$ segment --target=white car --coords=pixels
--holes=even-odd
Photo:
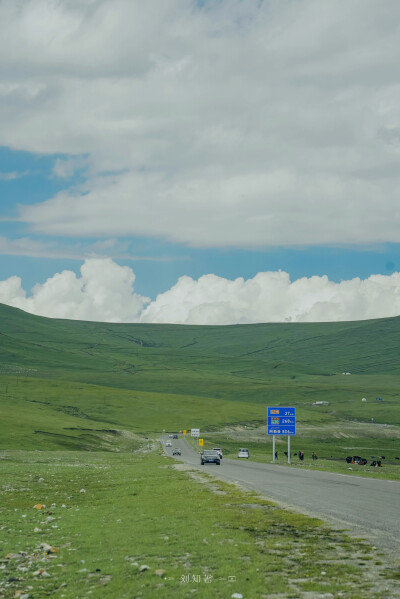
[[[220,457],[221,460],[223,456],[222,449],[217,447],[215,447],[214,446],[213,451],[217,451],[219,453]]]
[[[238,452],[238,458],[244,458],[248,459],[249,457],[249,451],[248,449],[240,448]]]
[[[167,447],[172,447],[172,443],[169,441],[167,441],[165,445]]]

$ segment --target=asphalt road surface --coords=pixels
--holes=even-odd
[[[400,549],[400,482],[374,479],[302,469],[289,468],[272,464],[263,464],[244,460],[223,458],[220,466],[212,464],[200,465],[199,453],[193,450],[184,439],[170,439],[166,436],[161,439],[166,453],[172,456],[172,450],[176,447],[181,450],[181,455],[178,459],[207,472],[222,480],[238,483],[247,488],[258,492],[267,498],[287,507],[324,520],[357,536],[365,538],[379,548],[392,551]],[[167,441],[172,442],[172,447],[164,446]]]

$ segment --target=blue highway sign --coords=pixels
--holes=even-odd
[[[268,428],[267,435],[296,435],[296,408],[290,407],[268,407]]]

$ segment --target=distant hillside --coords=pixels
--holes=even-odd
[[[311,423],[348,420],[400,424],[400,408],[398,384],[400,345],[400,318],[353,322],[302,324],[264,324],[232,326],[195,326],[97,323],[41,318],[0,304],[0,401],[3,416],[0,425],[0,439],[7,440],[6,446],[71,447],[97,447],[109,428],[139,431],[186,428],[197,425],[207,429],[238,423],[265,423],[267,405],[296,405],[300,422]],[[313,402],[327,400],[329,405],[316,411]],[[367,395],[369,402],[360,411],[360,399]],[[375,396],[385,398],[377,411]]]
[[[136,379],[142,380],[144,371],[157,369],[157,380],[149,379],[148,384],[158,390],[163,372],[166,380],[170,380],[171,370],[179,372],[210,370],[261,378],[290,375],[317,374],[329,375],[345,372],[356,374],[396,374],[400,372],[400,317],[359,322],[266,324],[227,326],[200,326],[97,323],[43,318],[0,304],[0,353],[2,370],[29,369],[46,376],[52,375],[92,382],[111,376],[115,385],[115,375],[121,376],[121,387],[136,387]]]

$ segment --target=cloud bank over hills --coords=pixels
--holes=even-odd
[[[286,272],[261,272],[251,279],[246,280],[239,278],[233,281],[210,274],[195,280],[187,276],[181,277],[173,287],[153,300],[136,294],[134,289],[135,275],[131,268],[120,266],[108,258],[102,259],[88,259],[82,266],[78,278],[71,270],[57,273],[43,284],[37,284],[29,295],[21,288],[21,278],[13,277],[0,282],[0,302],[13,306],[34,314],[57,318],[111,322],[175,323],[180,324],[221,325],[267,322],[305,322],[359,320],[400,315],[400,272],[389,276],[373,275],[364,280],[356,278],[338,283],[330,281],[326,276],[302,278],[292,282]]]

